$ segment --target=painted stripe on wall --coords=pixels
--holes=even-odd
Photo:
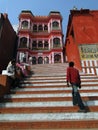
[[[98,68],[95,67],[98,67],[98,60],[84,60],[86,61],[81,61],[81,66],[82,64],[83,70],[82,68],[83,73],[89,73],[87,74],[91,73],[94,74],[98,74]]]

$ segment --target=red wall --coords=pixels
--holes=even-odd
[[[89,43],[94,43],[98,42],[98,19],[97,21],[96,17],[92,16],[75,16],[73,19],[73,23],[72,21],[74,29],[74,30],[76,41],[76,42],[80,44],[80,43],[84,44]]]
[[[73,61],[75,62],[75,66],[80,70],[82,69],[81,67],[81,63],[80,59],[79,50],[78,46],[81,44],[98,44],[98,11],[91,11],[85,12],[85,10],[82,11],[84,11],[83,13],[80,9],[80,11],[73,11],[71,15],[70,13],[70,17],[67,29],[67,35],[65,41],[66,39],[65,45],[67,58],[69,63],[69,61]],[[71,32],[73,29],[73,35]]]
[[[69,40],[67,41],[66,52],[67,57],[68,61],[68,62],[73,61],[74,62],[76,67],[80,70],[81,70],[80,57],[78,47],[78,45],[74,43],[74,41],[72,37],[73,36],[69,36]]]

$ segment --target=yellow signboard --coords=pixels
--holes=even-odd
[[[81,44],[80,46],[79,44],[79,48],[80,56],[81,60],[96,60],[97,59],[98,61],[98,44]]]

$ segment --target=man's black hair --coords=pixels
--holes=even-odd
[[[15,64],[15,60],[14,58],[11,62],[11,64]]]
[[[74,66],[74,62],[72,61],[70,62],[69,63],[69,67],[73,67]]]

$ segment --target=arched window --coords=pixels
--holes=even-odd
[[[28,48],[31,49],[31,39],[29,39],[29,43]]]
[[[37,42],[35,41],[33,41],[32,46],[32,50],[33,50],[37,48]]]
[[[54,38],[53,41],[53,47],[60,47],[60,39],[58,38]]]
[[[43,64],[43,59],[44,58],[40,57],[38,59],[38,64]]]
[[[54,57],[54,63],[61,63],[61,55],[60,54],[56,54]]]
[[[48,49],[49,46],[48,41],[45,41],[44,46],[44,48]]]
[[[41,48],[43,47],[42,41],[39,41],[38,43],[38,47]]]
[[[26,54],[24,52],[20,52],[19,55],[19,61],[22,62],[26,62]]]
[[[27,48],[27,38],[26,37],[22,37],[20,40],[20,44],[19,47],[23,48]]]
[[[28,27],[28,21],[23,21],[22,24],[22,29],[27,29]]]
[[[46,31],[48,31],[48,26],[46,24],[44,27],[45,32]]]
[[[36,57],[32,57],[32,64],[36,64]]]
[[[55,20],[52,24],[53,29],[54,28],[58,28],[59,27],[59,23],[56,21]]]
[[[33,31],[36,32],[37,32],[37,25],[35,23],[33,26]]]
[[[39,31],[43,31],[43,29],[42,25],[39,25],[38,28]]]
[[[48,57],[44,57],[44,64],[48,64],[49,62],[49,58]]]

